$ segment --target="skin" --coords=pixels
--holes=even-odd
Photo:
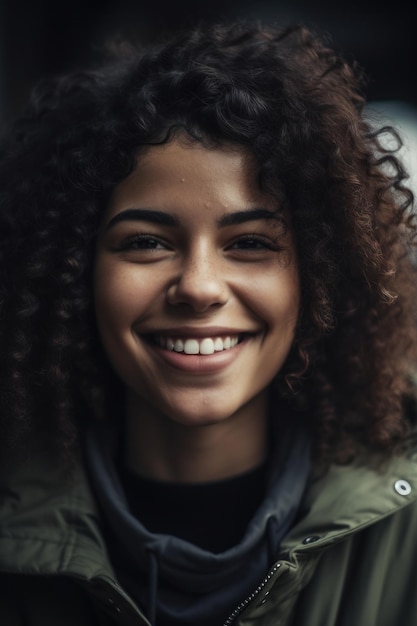
[[[293,342],[300,304],[300,291],[295,248],[289,227],[272,215],[278,208],[276,200],[259,190],[254,163],[250,155],[239,147],[205,148],[202,144],[173,140],[167,144],[146,149],[140,156],[135,171],[116,187],[103,218],[97,246],[95,266],[95,297],[97,322],[102,342],[111,364],[126,388],[126,464],[139,473],[162,480],[190,482],[213,480],[238,474],[258,465],[266,455],[269,384],[284,363]],[[178,353],[164,346],[172,340],[226,337],[239,341],[233,348],[207,355]]]

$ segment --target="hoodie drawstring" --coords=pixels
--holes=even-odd
[[[158,584],[159,566],[157,553],[151,550],[148,550],[149,560],[149,579],[148,602],[148,613],[147,617],[152,626],[155,626],[156,622],[157,594],[158,588]]]

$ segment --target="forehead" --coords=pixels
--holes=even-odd
[[[207,148],[202,143],[178,140],[173,140],[168,143],[147,148],[139,154],[134,171],[116,187],[112,195],[109,208],[111,212],[126,208],[134,202],[144,203],[150,208],[173,208],[177,203],[179,208],[187,201],[194,204],[195,209],[200,204],[220,204],[219,208],[225,209],[230,204],[252,204],[261,200],[264,205],[268,197],[259,189],[257,167],[253,155],[244,147],[225,145],[214,148]]]

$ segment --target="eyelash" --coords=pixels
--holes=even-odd
[[[140,243],[145,244],[149,244],[152,242],[159,244],[166,248],[169,246],[157,237],[152,235],[136,234],[122,241],[118,248],[121,251],[134,249],[136,245]],[[154,246],[145,245],[142,247],[136,249],[147,250],[154,250],[157,248]]]
[[[266,249],[278,252],[283,250],[283,247],[270,239],[262,237],[258,234],[247,234],[238,237],[233,243],[228,246],[228,250],[235,250],[240,249],[247,251],[260,251]],[[136,234],[122,241],[117,250],[122,251],[133,250],[152,251],[156,250],[158,245],[166,249],[171,248],[168,244],[156,236],[144,234]],[[242,249],[237,246],[244,244]]]
[[[239,237],[234,243],[231,247],[233,248],[236,244],[248,243],[255,243],[257,247],[253,246],[244,247],[244,249],[249,250],[255,250],[267,249],[273,251],[279,251],[283,250],[283,247],[270,239],[261,236],[257,234],[248,234]]]

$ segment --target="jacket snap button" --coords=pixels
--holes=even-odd
[[[268,590],[264,595],[263,600],[262,598],[261,604],[267,603],[266,602],[268,598],[266,597],[268,596],[270,592]]]
[[[305,545],[316,542],[321,537],[317,536],[309,536],[305,538],[303,538],[305,539],[301,542]]]
[[[411,492],[411,486],[409,482],[405,480],[397,480],[394,485],[394,488],[397,493],[404,496],[409,495]]]
[[[114,600],[110,597],[107,600],[108,603],[112,608],[115,612],[120,613],[121,610],[119,606],[116,605]]]

